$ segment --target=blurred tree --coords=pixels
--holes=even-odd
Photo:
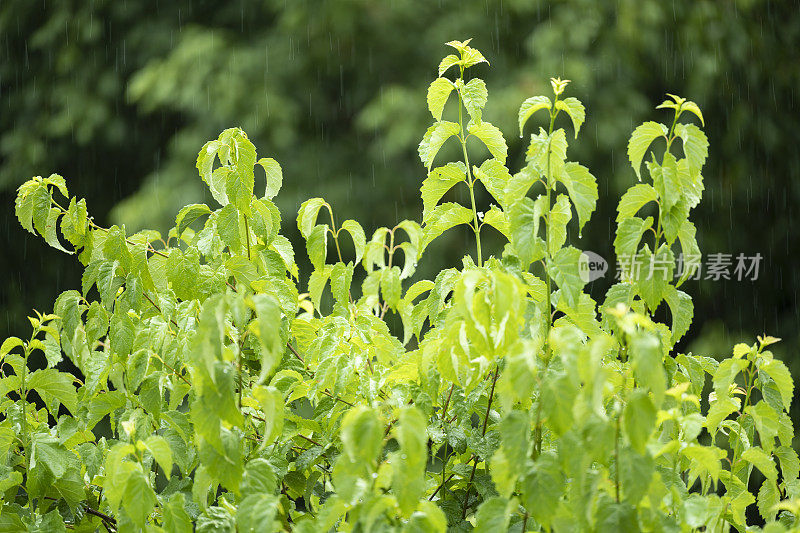
[[[800,125],[794,89],[799,85],[800,13],[795,2],[694,0],[542,1],[516,0],[415,2],[408,0],[274,1],[258,2],[26,2],[0,3],[0,187],[5,189],[0,198],[5,225],[3,249],[25,249],[24,255],[8,254],[0,269],[8,281],[0,286],[1,328],[15,331],[30,306],[48,309],[60,286],[39,286],[35,280],[51,269],[63,273],[65,287],[77,284],[73,261],[29,241],[12,216],[13,188],[31,175],[61,172],[101,221],[123,222],[132,230],[148,225],[167,230],[178,207],[204,198],[193,164],[199,147],[222,129],[237,124],[246,130],[262,154],[276,157],[284,167],[285,183],[279,200],[290,234],[297,205],[309,196],[325,196],[343,216],[358,218],[368,228],[419,215],[418,189],[424,172],[415,152],[428,120],[424,97],[446,40],[471,37],[492,64],[480,69],[492,95],[486,116],[507,134],[513,160],[521,163],[521,143],[516,134],[516,109],[525,97],[547,91],[547,78],[558,75],[573,80],[572,91],[587,104],[586,134],[570,156],[589,166],[601,182],[599,210],[576,245],[612,258],[613,210],[620,193],[635,177],[627,162],[626,142],[635,123],[662,115],[653,109],[668,91],[694,99],[702,106],[712,147],[705,178],[707,192],[698,214],[699,241],[704,252],[760,253],[765,257],[758,282],[694,282],[697,323],[688,342],[713,354],[739,339],[739,331],[772,333],[788,340],[775,351],[786,353],[800,341],[797,254],[800,233],[792,230],[800,200],[800,154],[794,145]],[[435,243],[440,263],[420,266],[422,276],[457,260],[465,245],[454,240]],[[593,284],[597,296],[612,282],[609,275]]]

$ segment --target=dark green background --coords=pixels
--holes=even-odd
[[[370,234],[378,226],[420,216],[419,186],[425,174],[415,149],[430,120],[424,95],[449,40],[470,37],[492,64],[473,69],[488,82],[490,97],[484,117],[502,128],[509,142],[511,171],[519,168],[523,147],[516,130],[516,110],[525,97],[549,93],[549,76],[571,78],[568,94],[584,101],[588,117],[579,141],[570,148],[569,157],[588,166],[599,180],[600,204],[582,239],[570,238],[572,244],[612,258],[614,208],[622,192],[636,181],[624,151],[630,133],[642,120],[671,120],[669,113],[653,110],[669,91],[694,100],[703,108],[710,144],[703,203],[692,213],[703,253],[721,252],[765,256],[756,282],[688,282],[696,307],[694,325],[682,348],[719,356],[739,341],[753,342],[756,334],[768,333],[785,339],[775,349],[800,377],[797,251],[800,245],[795,225],[800,196],[799,156],[800,10],[796,2],[709,0],[538,1],[288,1],[255,2],[7,1],[0,3],[0,239],[0,335],[27,335],[25,316],[33,308],[48,312],[57,293],[79,285],[80,269],[75,258],[60,253],[21,229],[12,212],[15,187],[32,176],[59,172],[67,178],[72,193],[87,198],[90,211],[101,224],[125,223],[130,231],[146,226],[166,231],[179,207],[205,198],[194,164],[199,147],[226,127],[243,126],[263,156],[275,156],[284,168],[284,187],[279,199],[286,232],[304,256],[294,224],[297,206],[309,196],[324,196],[341,217],[356,217]],[[419,271],[428,277],[444,265],[456,264],[472,246],[465,235],[433,244]],[[593,297],[601,297],[611,278],[590,285]]]

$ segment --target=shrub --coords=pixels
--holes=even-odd
[[[567,243],[568,231],[580,230],[594,211],[599,189],[589,169],[567,159],[566,119],[576,139],[586,114],[579,99],[564,96],[568,80],[552,79],[553,95],[528,98],[519,109],[520,134],[534,117],[547,125],[531,136],[523,169],[512,175],[506,166],[507,147],[501,132],[481,116],[488,97],[484,81],[464,74],[486,58],[467,42],[453,41],[426,96],[433,120],[418,149],[429,176],[422,182],[423,222],[406,221],[376,230],[369,241],[358,221],[346,220],[337,225],[332,206],[319,197],[303,202],[296,219],[313,269],[300,295],[294,250],[280,231],[282,217],[272,200],[281,188],[282,171],[275,159],[261,158],[243,130],[230,128],[201,148],[196,168],[221,208],[196,203],[181,209],[166,239],[153,230],[128,235],[123,227],[100,228],[88,215],[85,201],[70,197],[62,176],[36,177],[20,186],[15,209],[21,225],[86,265],[80,291],[68,290],[57,298],[52,314],[30,316],[31,338],[2,342],[1,502],[0,527],[3,531],[193,531],[423,531],[468,530],[623,531],[744,530],[753,504],[772,532],[798,526],[800,460],[791,447],[793,428],[787,413],[794,387],[786,366],[765,348],[778,339],[760,336],[754,345],[737,345],[725,360],[676,352],[673,347],[691,326],[692,299],[679,289],[698,264],[684,260],[678,277],[673,270],[678,250],[686,258],[700,255],[689,213],[701,200],[707,143],[699,106],[675,95],[659,106],[671,113],[671,126],[649,121],[634,130],[627,151],[638,181],[620,199],[614,248],[624,269],[599,306],[586,292],[585,254]],[[461,225],[475,236],[475,255],[429,279],[408,284],[431,241]],[[497,231],[507,242],[500,258],[486,254],[480,245],[483,231]],[[433,166],[443,144],[460,144],[463,160]],[[469,205],[442,200],[456,186],[468,193]],[[484,189],[495,203],[479,211],[475,188]],[[400,317],[402,340],[386,325],[388,316]],[[57,369],[64,356],[77,368],[71,374]]]

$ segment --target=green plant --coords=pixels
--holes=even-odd
[[[778,339],[764,337],[752,346],[740,345],[723,361],[672,350],[692,322],[692,300],[678,289],[693,269],[673,284],[674,248],[691,255],[699,251],[688,212],[700,201],[707,140],[698,126],[678,122],[687,110],[703,120],[697,105],[677,97],[658,106],[675,110],[671,128],[649,121],[635,130],[627,149],[637,177],[654,140],[665,139],[664,153],[645,162],[650,181],[634,185],[621,199],[615,247],[618,255],[666,267],[626,270],[600,306],[585,292],[579,249],[565,245],[574,207],[579,232],[592,213],[598,196],[595,178],[581,165],[567,160],[567,135],[558,116],[570,118],[576,138],[586,115],[580,101],[564,96],[567,80],[552,79],[554,96],[526,99],[519,112],[520,133],[531,118],[546,114],[548,127],[532,135],[524,168],[513,176],[505,165],[507,148],[501,132],[481,117],[488,91],[479,78],[464,79],[468,69],[487,60],[467,42],[453,42],[427,95],[433,120],[418,149],[429,174],[422,184],[423,220],[376,230],[369,241],[357,221],[336,222],[333,208],[320,197],[303,202],[296,219],[313,267],[304,295],[297,288],[298,271],[290,242],[279,233],[281,217],[273,201],[283,176],[277,161],[261,158],[242,130],[230,128],[201,149],[196,168],[221,208],[198,204],[182,208],[165,240],[153,230],[127,235],[123,227],[99,228],[59,175],[29,180],[19,190],[15,208],[22,226],[85,264],[81,290],[63,292],[50,314],[31,317],[33,333],[27,342],[13,336],[2,343],[1,491],[0,529],[7,531],[192,531],[440,531],[451,530],[578,531],[744,530],[748,505],[755,504],[770,531],[784,531],[800,523],[800,461],[790,446],[794,432],[787,414],[794,388],[788,369],[765,348]],[[475,258],[466,255],[461,266],[403,288],[431,241],[462,224],[475,236]],[[488,224],[509,241],[499,259],[482,248],[480,236]],[[453,137],[460,144],[463,160],[432,168],[440,148]],[[441,200],[461,183],[468,189],[469,207]],[[497,204],[480,211],[474,192],[479,183]],[[388,312],[400,317],[404,338],[394,336],[385,319]],[[56,369],[64,354],[77,368],[75,375]],[[263,168],[266,183],[255,196],[257,165]],[[359,294],[352,282],[359,264],[365,271]],[[66,207],[55,199],[56,191],[70,200]],[[669,325],[655,320],[669,309]],[[705,400],[707,374],[714,390]],[[636,217],[649,208],[656,216]]]

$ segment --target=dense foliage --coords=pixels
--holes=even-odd
[[[233,123],[242,127],[256,146],[278,159],[289,176],[276,202],[284,214],[292,212],[313,192],[335,205],[338,217],[353,218],[370,228],[417,216],[415,200],[422,172],[414,156],[427,113],[421,105],[441,43],[460,35],[474,35],[493,64],[476,68],[494,90],[484,115],[505,132],[511,132],[517,107],[528,95],[548,92],[548,76],[559,74],[572,80],[571,89],[591,111],[571,155],[603,179],[595,219],[577,246],[613,258],[609,234],[618,196],[627,188],[625,141],[636,124],[652,118],[652,102],[659,102],[664,90],[689,96],[702,107],[715,157],[707,162],[705,200],[692,212],[704,253],[762,253],[765,259],[758,282],[691,282],[697,318],[680,348],[717,355],[756,332],[769,332],[786,340],[775,348],[797,374],[800,368],[787,347],[800,345],[800,307],[794,304],[800,283],[794,250],[800,250],[800,233],[785,230],[796,225],[800,193],[800,152],[793,146],[800,123],[796,94],[799,81],[795,51],[800,45],[800,12],[794,3],[769,0],[649,0],[598,2],[591,0],[438,0],[257,1],[218,3],[184,0],[156,3],[69,0],[61,2],[0,1],[0,215],[0,249],[21,250],[0,260],[0,337],[26,335],[29,308],[47,309],[59,293],[78,284],[82,270],[73,257],[49,252],[17,224],[12,207],[16,188],[30,176],[55,172],[70,177],[70,193],[87,201],[98,225],[125,224],[130,233],[148,227],[166,233],[183,204],[211,201],[189,163],[201,145]],[[440,269],[459,263],[465,245],[460,232],[445,234],[417,271],[431,280]],[[508,135],[510,165],[517,169],[524,163],[524,140]],[[595,299],[613,283],[609,276],[591,285]],[[292,223],[281,230],[297,247],[303,241]],[[304,254],[298,255],[301,271],[308,269]],[[478,202],[489,199],[479,189]]]
[[[70,196],[62,176],[36,177],[19,187],[15,210],[22,226],[85,264],[81,290],[61,293],[51,314],[29,317],[33,330],[28,341],[11,336],[2,343],[1,491],[0,531],[192,531],[364,531],[526,530],[673,531],[744,529],[756,509],[771,531],[784,531],[800,523],[800,461],[791,447],[793,383],[787,367],[766,348],[778,339],[762,336],[752,345],[738,344],[724,361],[673,350],[693,320],[692,299],[679,288],[697,266],[686,262],[678,278],[673,270],[677,253],[693,257],[699,250],[689,212],[700,203],[708,145],[699,106],[675,95],[658,106],[671,113],[667,125],[649,121],[634,129],[627,152],[638,182],[619,201],[614,249],[632,265],[599,304],[586,293],[586,255],[566,244],[568,231],[581,231],[595,209],[599,188],[588,168],[567,159],[568,129],[577,137],[586,115],[582,102],[565,94],[568,80],[551,79],[553,95],[528,97],[518,111],[519,135],[531,120],[546,119],[530,139],[524,167],[513,175],[506,166],[507,145],[500,130],[482,118],[488,95],[484,81],[464,74],[487,59],[467,42],[453,41],[426,96],[433,121],[417,150],[429,176],[422,182],[423,224],[408,220],[376,230],[368,242],[362,225],[350,218],[337,225],[332,205],[317,197],[303,203],[296,218],[314,272],[301,285],[292,245],[280,232],[281,215],[274,202],[283,180],[280,164],[261,157],[242,129],[230,128],[201,148],[196,167],[220,209],[197,203],[182,208],[166,238],[151,230],[128,235],[123,226],[99,227],[88,214],[86,202]],[[405,287],[433,240],[459,226],[474,235],[475,254],[465,256],[461,265]],[[495,232],[508,243],[498,259],[481,246],[486,232]],[[464,159],[441,164],[444,145],[459,149]],[[57,369],[64,356],[80,369],[77,377]],[[466,189],[468,205],[448,200],[454,188]],[[402,322],[402,340],[386,324],[392,315]],[[356,267],[365,271],[360,290],[353,283]],[[492,203],[481,207],[475,190],[486,192]],[[668,324],[654,320],[658,309],[668,309]],[[484,149],[482,161],[469,161],[476,145]],[[37,352],[43,353],[47,368],[33,368]]]

